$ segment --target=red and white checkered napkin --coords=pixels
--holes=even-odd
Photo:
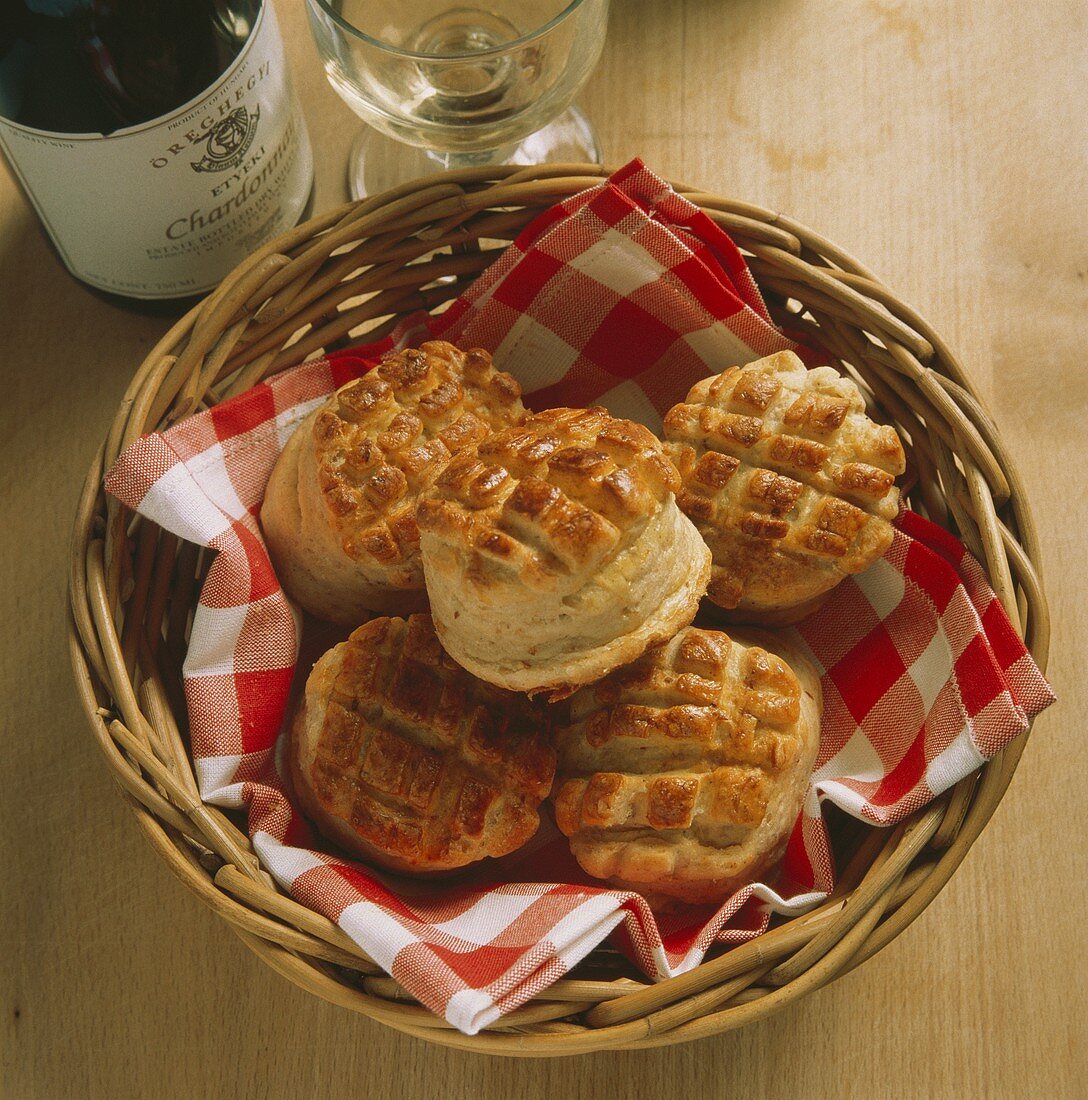
[[[194,761],[203,799],[225,807],[248,807],[251,839],[264,865],[295,898],[330,917],[422,1002],[470,1035],[547,987],[612,932],[649,975],[662,978],[696,966],[713,942],[738,943],[766,929],[772,912],[797,913],[818,902],[833,885],[833,869],[819,802],[825,798],[875,825],[897,822],[982,764],[1023,730],[1054,698],[974,561],[954,537],[907,511],[888,555],[866,572],[841,584],[830,601],[795,631],[822,675],[825,709],[817,767],[778,882],[746,887],[716,911],[705,908],[656,920],[639,895],[601,888],[581,873],[553,826],[546,824],[527,848],[472,872],[453,885],[395,879],[313,847],[320,842],[287,802],[275,754],[298,650],[298,623],[274,576],[256,521],[267,477],[289,433],[332,389],[368,369],[381,351],[439,334],[465,347],[482,345],[519,378],[534,407],[596,402],[658,428],[661,414],[706,373],[795,346],[775,329],[738,250],[720,229],[636,161],[606,182],[542,214],[443,316],[410,320],[385,342],[301,365],[210,411],[133,443],[107,476],[107,490],[169,531],[217,550],[196,610],[184,672]]]

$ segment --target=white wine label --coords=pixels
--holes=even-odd
[[[313,180],[312,154],[298,102],[290,83],[275,13],[265,0],[250,36],[235,60],[206,92],[169,115],[110,135],[56,134],[25,127],[0,118],[0,143],[67,267],[77,277],[103,290],[138,298],[176,298],[206,292],[260,244],[295,225],[306,205]]]

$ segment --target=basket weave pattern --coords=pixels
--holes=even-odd
[[[192,613],[209,552],[183,542],[103,495],[101,477],[131,440],[235,395],[310,354],[382,337],[410,312],[433,309],[456,297],[540,211],[600,181],[611,169],[567,165],[473,170],[428,178],[364,201],[338,207],[276,239],[233,272],[217,291],[173,326],[140,366],[86,480],[74,530],[70,582],[70,645],[78,689],[93,731],[144,832],[175,873],[225,919],[268,964],[301,987],[406,1032],[445,1044],[490,1053],[539,1056],[665,1045],[729,1030],[768,1015],[863,962],[897,936],[939,892],[989,819],[1010,781],[1027,738],[1020,738],[976,773],[893,830],[866,830],[823,906],[657,985],[634,978],[614,953],[598,948],[575,971],[477,1036],[465,1036],[418,1004],[333,923],[284,896],[260,868],[243,831],[226,814],[201,802],[186,745],[181,673]],[[929,326],[856,261],[811,231],[774,212],[673,184],[731,235],[745,255],[777,321],[834,356],[902,434],[912,474],[910,505],[958,534],[985,569],[990,582],[1039,666],[1045,669],[1050,620],[1038,577],[1035,532],[1016,472],[956,358]]]

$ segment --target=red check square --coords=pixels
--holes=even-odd
[[[278,727],[286,710],[294,667],[264,669],[256,671],[237,671],[234,675],[234,687],[236,692],[238,712],[241,719],[241,747],[244,754],[269,749],[275,738],[269,739],[269,730]]]
[[[275,416],[274,400],[271,391],[264,387],[256,387],[241,396],[247,400],[225,403],[213,407],[208,414],[220,442],[224,442],[264,424]]]
[[[676,339],[675,331],[629,299],[622,299],[602,318],[596,330],[584,346],[584,355],[618,378],[631,378],[643,372],[659,361]]]
[[[495,289],[494,298],[520,313],[528,311],[541,293],[546,293],[547,283],[565,269],[562,261],[541,251],[537,250],[527,254],[519,263],[515,270],[516,276],[505,280]]]
[[[1006,681],[987,646],[983,635],[975,635],[955,664],[955,673],[962,700],[969,713],[978,713],[1006,689]]]
[[[876,807],[883,807],[894,803],[910,794],[919,784],[924,776],[927,761],[925,749],[926,741],[924,733],[920,731],[898,763],[885,777],[868,800]]]
[[[904,674],[906,670],[895,642],[882,622],[860,640],[836,666],[830,674],[850,712],[859,723],[863,722],[875,705]]]

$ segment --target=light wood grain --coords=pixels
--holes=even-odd
[[[517,1064],[434,1048],[317,1001],[275,976],[167,872],[144,841],[107,774],[75,703],[61,631],[67,539],[80,481],[132,371],[166,325],[105,303],[65,275],[6,169],[0,175],[0,349],[5,385],[0,411],[3,645],[0,649],[0,837],[0,921],[5,959],[0,968],[0,1094],[13,1097],[288,1096],[454,1097],[634,1094],[649,1096],[1088,1096],[1083,811],[1086,795],[1080,724],[1088,702],[1082,669],[1086,598],[1083,428],[1088,382],[1083,366],[1088,298],[1088,45],[1088,9],[1074,0],[1027,6],[996,3],[805,3],[801,0],[616,0],[606,52],[581,101],[600,129],[609,162],[640,153],[657,171],[788,212],[854,253],[920,310],[962,355],[1008,441],[1034,500],[1055,624],[1050,672],[1062,702],[1041,720],[1004,804],[942,895],[898,941],[857,971],[771,1020],[741,1032],[665,1050]],[[317,211],[340,200],[350,114],[326,85],[297,0],[277,3],[318,157]]]

